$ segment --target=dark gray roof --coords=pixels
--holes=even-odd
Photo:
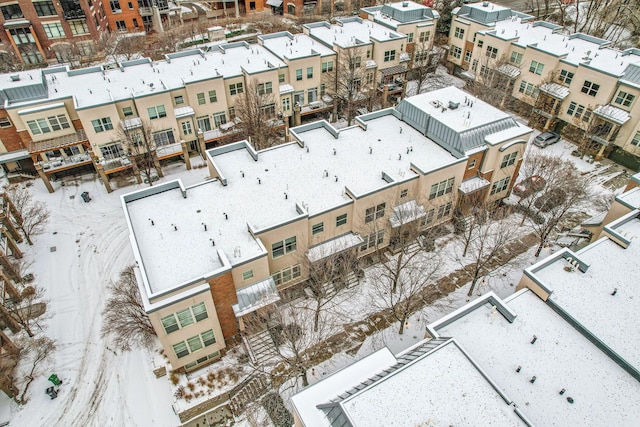
[[[505,9],[493,10],[489,8],[485,9],[465,5],[459,8],[457,15],[484,24],[489,24],[508,19],[516,15],[515,12],[510,9]]]
[[[621,77],[621,82],[630,84],[640,86],[640,64],[629,64],[625,70],[622,79]]]
[[[411,22],[421,20],[433,19],[434,15],[433,10],[429,8],[425,8],[404,10],[399,9],[391,6],[387,4],[381,8],[381,14],[387,15],[396,20],[403,23]]]

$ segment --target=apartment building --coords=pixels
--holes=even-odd
[[[582,34],[566,34],[559,26],[546,22],[533,22],[531,17],[488,2],[463,5],[455,10],[450,36],[449,62],[473,73],[473,77],[482,84],[493,85],[499,77],[507,82],[504,86],[505,95],[509,95],[530,108],[530,125],[544,131],[549,130],[561,131],[579,145],[582,150],[598,159],[609,155],[635,169],[640,163],[640,108],[635,100],[640,94],[638,90],[640,82],[640,49],[618,50],[609,41]]]
[[[251,353],[252,337],[243,335],[246,321],[279,299],[279,293],[306,280],[309,266],[345,251],[361,258],[391,245],[392,230],[409,223],[425,229],[450,220],[455,207],[469,197],[487,204],[508,196],[532,129],[518,125],[511,117],[478,100],[472,107],[471,96],[453,87],[403,100],[397,107],[359,116],[356,125],[339,131],[323,120],[290,129],[292,142],[257,152],[245,141],[206,150],[211,180],[186,188],[177,180],[123,196],[123,204],[140,277],[139,281],[145,306],[174,369],[195,367],[224,352],[227,343],[243,340]],[[204,332],[215,337],[210,345],[202,345]],[[196,311],[208,313],[197,322]],[[179,319],[184,311],[187,320],[183,325]]]
[[[336,24],[325,22],[305,24],[303,28],[304,33],[337,52],[336,67],[348,67],[359,71],[352,73],[358,77],[352,84],[365,87],[369,90],[377,90],[383,93],[383,103],[389,103],[401,99],[404,93],[407,67],[411,57],[407,50],[407,36],[375,22],[356,17],[337,19]]]
[[[104,9],[100,1],[82,0],[62,0],[58,1],[46,0],[35,1],[19,0],[1,0],[0,7],[2,14],[0,21],[0,47],[8,56],[4,61],[22,63],[26,65],[38,64],[49,61],[68,62],[71,57],[92,57],[96,52],[95,40],[98,40],[102,32],[107,30],[107,23]]]
[[[426,339],[395,356],[388,348],[381,349],[318,381],[292,397],[295,426],[331,426],[336,425],[367,426],[375,424],[417,425],[427,420],[447,425],[485,424],[500,425],[633,425],[640,416],[640,406],[635,398],[640,392],[640,361],[638,321],[639,303],[635,297],[637,287],[640,224],[639,197],[628,194],[627,201],[635,199],[635,209],[607,224],[598,240],[576,253],[565,248],[526,269],[515,294],[502,299],[491,291],[427,326]],[[639,183],[640,176],[636,175],[632,181]],[[624,194],[635,192],[637,186]]]

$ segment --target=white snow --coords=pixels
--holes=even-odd
[[[319,40],[328,46],[336,45],[345,48],[356,46],[360,46],[364,49],[367,45],[372,43],[371,39],[379,42],[383,42],[400,39],[407,39],[406,35],[391,30],[383,25],[370,21],[362,21],[358,19],[347,19],[340,21],[340,25],[309,25],[308,27],[310,36]]]
[[[294,60],[307,57],[316,56],[334,56],[337,54],[332,50],[318,41],[305,34],[299,34],[293,35],[287,32],[283,32],[259,37],[262,42],[262,45],[275,55],[284,60]]]

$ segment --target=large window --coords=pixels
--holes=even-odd
[[[419,39],[420,42],[425,42],[429,40],[430,36],[430,31],[423,31],[425,32],[420,32]]]
[[[183,135],[190,135],[193,133],[192,124],[190,120],[181,122],[182,131]]]
[[[622,105],[626,107],[630,107],[634,100],[635,99],[635,95],[623,91],[619,91],[614,101],[617,104]]]
[[[210,131],[212,130],[211,124],[210,120],[208,116],[202,116],[197,118],[197,125],[199,130],[203,132]]]
[[[538,95],[539,90],[538,89],[534,84],[530,83],[527,82],[523,80],[520,85],[519,90],[519,92],[531,97],[536,98]]]
[[[66,116],[64,115],[58,115],[54,116],[50,116],[46,118],[42,118],[34,120],[27,121],[27,125],[28,125],[32,134],[35,135],[52,132],[53,131],[70,128],[70,125]]]
[[[584,80],[583,87],[582,86],[581,92],[595,97],[597,95],[600,85],[589,81]]]
[[[272,278],[273,278],[276,285],[280,285],[291,281],[300,277],[301,275],[301,269],[299,264],[298,264],[285,268],[272,274]]]
[[[10,28],[9,31],[15,44],[18,45],[35,43],[35,39],[29,28]]]
[[[226,123],[226,116],[225,112],[221,112],[213,114],[214,124],[215,127],[217,128],[221,125]]]
[[[396,54],[396,50],[392,50],[388,51],[385,51],[384,54],[384,62],[387,62],[395,60]]]
[[[9,4],[11,5],[6,5],[0,6],[0,9],[5,20],[15,19],[24,17],[23,13],[19,5],[17,4]]]
[[[296,236],[294,236],[278,242],[272,244],[272,258],[277,258],[290,253],[296,251],[297,247],[297,241]]]
[[[429,200],[431,200],[444,195],[452,192],[455,179],[453,178],[449,178],[431,186],[429,197]]]
[[[109,116],[104,118],[97,119],[91,121],[93,127],[95,132],[98,133],[106,131],[111,130],[113,129],[113,125]]]
[[[574,77],[574,73],[564,69],[563,68],[560,72],[559,77],[560,82],[569,85]]]
[[[105,160],[109,160],[124,157],[125,153],[120,143],[114,143],[112,144],[106,145],[99,147],[102,156]]]
[[[120,0],[110,0],[109,2],[111,10],[114,12],[112,13],[120,13],[121,11],[121,7],[119,1]]]
[[[587,108],[583,105],[578,104],[575,102],[571,102],[568,108],[567,113],[568,115],[572,116],[576,119],[580,119],[585,122],[588,122],[591,116],[591,110]]]
[[[373,207],[367,208],[365,212],[365,223],[367,223],[371,222],[375,219],[379,218],[384,217],[386,204],[384,202]]]
[[[360,247],[360,251],[364,251],[373,247],[377,245],[381,245],[384,241],[384,237],[385,231],[381,229],[380,231],[372,233],[368,235],[363,237],[363,242]]]
[[[175,143],[175,139],[174,135],[173,130],[167,129],[169,130],[165,130],[153,133],[153,137],[156,147],[159,147]]]
[[[165,330],[165,333],[169,334],[179,329],[190,325],[196,322],[199,322],[208,318],[206,307],[204,302],[201,302],[192,306],[179,311],[173,314],[161,318],[161,322]]]
[[[166,111],[164,105],[158,105],[160,106],[151,107],[146,110],[148,110],[149,118],[153,120],[154,119],[163,118],[167,116]]]
[[[85,19],[78,19],[76,20],[71,20],[67,21],[70,27],[72,35],[78,35],[85,34],[89,33],[89,29],[87,23]]]
[[[492,59],[494,59],[497,57],[498,53],[498,49],[494,47],[490,46],[487,46],[486,55],[488,57]]]
[[[511,64],[516,65],[520,65],[522,61],[523,55],[524,54],[514,51],[511,53],[510,62]]]
[[[506,177],[502,179],[493,183],[492,188],[490,193],[491,195],[505,191],[508,187],[510,179],[510,177]]]
[[[461,58],[462,53],[462,49],[459,47],[455,46],[451,46],[451,48],[450,55],[453,57],[458,59]]]
[[[513,165],[515,163],[518,153],[519,152],[513,152],[513,153],[505,155],[502,160],[500,167],[501,168],[505,168],[505,167]]]
[[[53,22],[51,23],[43,23],[43,28],[48,38],[56,38],[65,37],[65,33],[61,23],[59,22]]]
[[[52,16],[57,15],[55,8],[51,0],[47,0],[45,1],[37,1],[33,2],[34,7],[38,16]]]
[[[178,358],[181,358],[216,343],[215,336],[212,330],[208,330],[198,335],[191,337],[186,340],[173,345],[174,352]]]
[[[233,95],[242,94],[244,90],[243,87],[243,83],[239,82],[241,83],[237,83],[231,84],[229,85],[230,95]]]
[[[464,37],[465,30],[463,28],[457,27],[456,26],[454,33],[454,37],[461,39],[465,38]]]
[[[437,218],[438,219],[440,219],[449,215],[450,215],[452,208],[453,202],[449,202],[445,204],[438,207]]]
[[[544,64],[540,63],[536,61],[532,61],[529,70],[530,72],[539,75],[541,75],[544,68]]]
[[[270,94],[273,92],[272,86],[272,82],[267,82],[265,83],[261,83],[257,85],[257,90],[259,95]]]
[[[407,34],[407,43],[412,43],[414,40],[414,33],[412,32]]]

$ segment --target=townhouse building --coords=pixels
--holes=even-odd
[[[640,416],[640,406],[634,396],[640,392],[640,353],[637,344],[639,338],[637,289],[640,219],[639,175],[634,176],[629,189],[622,194],[628,209],[624,213],[614,206],[607,216],[610,220],[597,236],[598,240],[577,252],[564,248],[525,269],[515,294],[502,298],[489,292],[427,326],[424,340],[395,355],[386,347],[371,354],[330,375],[323,377],[291,398],[295,426],[316,426],[393,424],[418,425],[426,420],[451,425],[463,424],[534,425],[577,425],[585,423],[592,425],[633,425]]]
[[[479,83],[491,86],[502,78],[505,96],[511,96],[527,108],[531,126],[544,131],[549,130],[561,131],[580,146],[582,150],[598,159],[607,155],[633,168],[640,166],[640,108],[636,102],[640,80],[640,50],[633,48],[622,50],[614,48],[609,41],[582,34],[568,34],[557,25],[542,21],[533,22],[532,17],[489,2],[466,4],[455,10],[450,36],[449,61],[454,65],[469,71]]]
[[[81,0],[62,0],[58,1],[48,0],[33,1],[21,0],[1,0],[0,5],[1,16],[0,21],[0,47],[9,57],[5,58],[6,63],[17,62],[30,65],[51,61],[68,62],[71,54],[82,57],[92,57],[96,52],[95,42],[108,27],[104,9],[101,1]]]
[[[398,106],[358,117],[354,126],[338,130],[323,120],[291,128],[292,142],[256,152],[247,140],[206,150],[210,180],[187,188],[178,180],[157,185],[121,197],[139,273],[139,284],[145,307],[173,368],[193,369],[222,355],[229,344],[243,341],[251,355],[254,336],[249,334],[246,325],[262,315],[266,309],[280,299],[280,294],[306,281],[310,265],[344,253],[363,258],[387,247],[393,250],[392,231],[410,223],[423,230],[450,220],[455,207],[472,199],[481,203],[494,203],[507,196],[517,173],[531,129],[517,124],[510,116],[453,87],[405,99]]]

